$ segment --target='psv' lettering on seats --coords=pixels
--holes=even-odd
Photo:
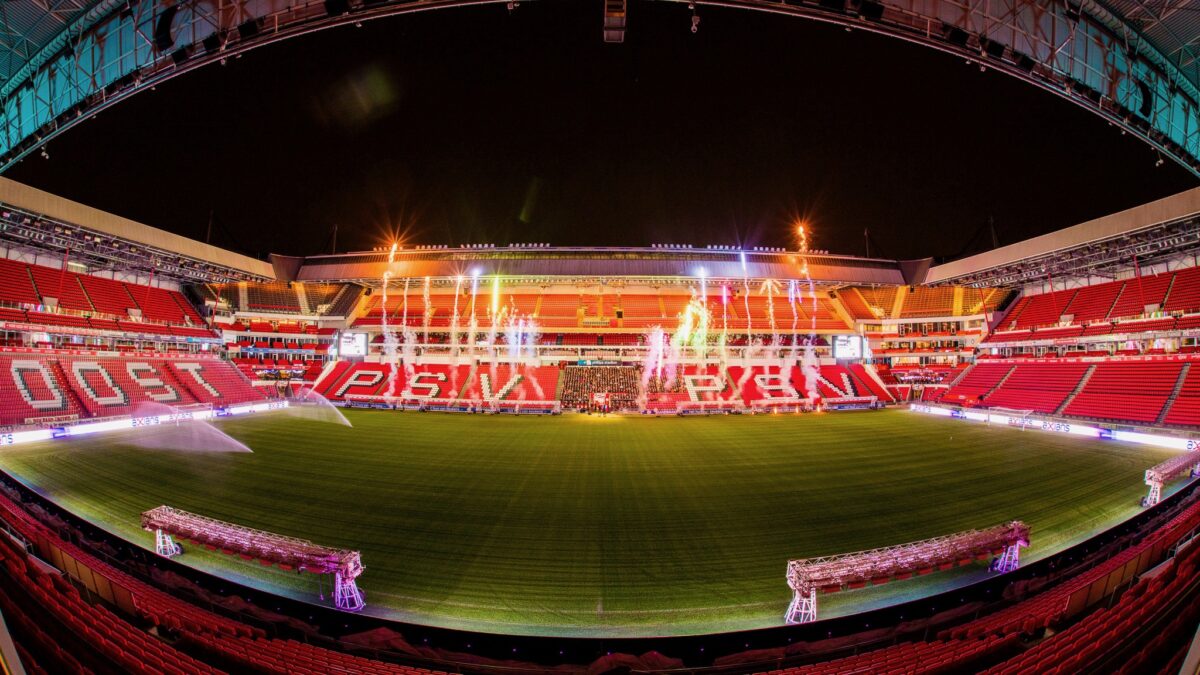
[[[13,381],[24,401],[32,408],[41,412],[66,410],[66,398],[49,371],[42,362],[33,360],[13,360],[10,368]],[[32,374],[35,378],[40,378],[49,394],[49,398],[36,399],[25,377]]]
[[[361,370],[354,373],[344,382],[337,388],[332,397],[336,399],[342,398],[351,387],[357,387],[364,386],[371,387],[380,384],[384,378],[384,373],[380,371],[365,371]]]
[[[682,378],[690,400],[694,402],[702,402],[701,394],[710,392],[717,395],[725,389],[725,385],[722,379],[715,375],[705,374],[697,374],[693,375],[684,375]]]
[[[482,396],[485,400],[503,400],[509,395],[522,379],[522,375],[514,373],[500,390],[494,394],[492,393],[491,379],[488,373],[480,374],[480,381]]]
[[[145,390],[146,396],[153,401],[165,404],[179,402],[181,397],[178,391],[173,387],[165,383],[159,376],[159,372],[150,364],[146,362],[128,362],[126,366],[127,373],[133,381]],[[151,389],[161,389],[162,391],[155,392]],[[142,374],[148,372],[148,376]]]
[[[83,391],[87,396],[97,403],[104,406],[125,406],[129,404],[128,396],[115,382],[110,374],[98,362],[90,361],[77,361],[72,364],[72,372],[79,389]],[[104,386],[110,393],[102,394],[96,390],[88,380],[87,373],[93,373],[98,374]]]
[[[422,399],[427,398],[437,398],[441,392],[441,385],[447,381],[447,375],[443,372],[420,372],[414,374],[410,381],[408,395],[409,397]]]
[[[175,366],[177,370],[187,373],[192,377],[194,381],[214,398],[218,399],[222,398],[222,394],[205,379],[202,374],[203,364],[193,362],[188,363],[180,363]]]
[[[766,398],[799,398],[798,393],[784,374],[756,374],[754,380],[756,385]]]

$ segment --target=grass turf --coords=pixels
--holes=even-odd
[[[0,452],[0,466],[55,501],[110,530],[151,549],[154,537],[138,528],[138,513],[163,503],[237,523],[362,551],[366,572],[360,580],[372,612],[409,621],[495,632],[596,636],[665,635],[741,629],[779,624],[790,595],[783,576],[788,558],[856,551],[1020,519],[1032,525],[1032,556],[1045,555],[1136,512],[1143,470],[1170,455],[1168,451],[934,418],[900,410],[866,413],[662,419],[570,416],[543,418],[348,411],[353,429],[277,413],[223,422],[220,427],[255,450],[253,454],[137,448],[119,434]],[[264,569],[242,560],[190,549],[179,561],[296,597],[315,599],[315,577]],[[824,617],[943,588],[984,573],[978,568],[821,598]]]

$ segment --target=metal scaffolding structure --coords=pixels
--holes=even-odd
[[[806,623],[817,619],[817,592],[828,593],[909,578],[972,563],[978,560],[993,559],[992,570],[999,572],[1010,572],[1019,566],[1019,547],[1029,545],[1030,528],[1020,520],[981,530],[970,530],[925,540],[865,551],[789,561],[787,569],[787,581],[794,594],[785,616],[786,623]]]
[[[365,605],[361,591],[357,588],[355,580],[364,570],[359,552],[321,546],[306,540],[277,534],[229,523],[164,505],[143,513],[140,521],[144,530],[156,532],[156,552],[167,557],[179,554],[181,550],[171,537],[185,539],[229,553],[278,564],[281,568],[335,576],[334,594],[335,606],[342,610],[358,611]]]
[[[1135,272],[1135,259],[1143,266],[1177,260],[1192,262],[1200,249],[1200,216],[1192,215],[1137,230],[1060,249],[1052,249],[999,265],[987,267],[948,278],[938,278],[932,282],[936,285],[969,286],[979,288],[1019,286],[1048,279],[1068,280],[1095,277],[1116,278],[1120,274]]]
[[[1148,495],[1143,500],[1143,506],[1155,506],[1161,499],[1161,490],[1164,485],[1177,478],[1184,475],[1195,475],[1200,474],[1200,449],[1174,457],[1146,470],[1144,480],[1149,489]]]
[[[185,283],[230,282],[253,278],[256,282],[263,279],[218,264],[117,237],[82,226],[13,207],[0,202],[0,232],[5,242],[35,251],[70,255],[73,261],[86,264],[90,272],[115,270],[172,279]]]
[[[1070,100],[1128,131],[1200,176],[1200,76],[1191,11],[1155,10],[1150,4],[1129,0],[1102,3],[1086,0],[1079,3],[1010,0],[982,3],[965,0],[799,0],[660,0],[688,6],[693,10],[692,29],[698,25],[697,7],[714,6],[762,11],[838,24],[887,35],[954,54],[973,64],[1003,72]],[[171,0],[100,0],[94,3],[60,0],[49,9],[34,0],[19,0],[0,5],[0,79],[0,172],[58,134],[123,99],[202,65],[218,62],[271,42],[339,25],[412,12],[486,4],[517,5],[511,0],[285,0],[268,3],[210,0],[182,3]],[[605,3],[605,35],[614,42],[625,30],[619,2]]]

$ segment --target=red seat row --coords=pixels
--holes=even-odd
[[[5,496],[0,494],[0,518],[29,540],[46,537],[65,553],[115,585],[130,591],[139,614],[163,631],[178,633],[184,642],[225,662],[234,661],[249,670],[277,673],[371,673],[407,675],[443,675],[435,671],[377,661],[290,640],[268,639],[264,630],[210,612],[172,596],[107,565],[72,544],[64,541]],[[128,673],[217,673],[222,672],[136,628],[124,617],[102,606],[85,602],[64,578],[47,576],[23,560],[24,555],[7,536],[0,534],[0,575],[16,570],[36,578],[31,590],[45,606],[51,608],[70,629]],[[10,611],[19,616],[23,613],[5,605],[7,594],[0,593],[0,607],[8,618]],[[77,664],[67,672],[88,673],[88,669]]]
[[[1105,577],[1136,559],[1161,541],[1173,542],[1200,525],[1200,504],[1194,504],[1159,527],[1153,529],[1146,537],[1100,564],[1091,567],[1077,575],[1059,583],[1032,598],[969,623],[938,634],[939,639],[959,639],[993,634],[1002,635],[1019,632],[1031,635],[1058,622],[1066,615],[1068,598],[1074,593]]]
[[[144,321],[182,326],[200,326],[204,324],[198,313],[178,291],[110,279],[6,259],[0,259],[0,301],[14,306],[50,306],[52,298],[59,309],[87,314],[100,313],[119,319],[131,319],[139,314]],[[85,318],[83,324],[70,324],[63,314],[51,313],[32,313],[27,317],[30,321],[60,325],[87,325]],[[141,322],[134,321],[139,330],[146,330]]]
[[[768,671],[766,675],[879,674],[891,675],[939,672],[967,672],[970,664],[1015,646],[1019,639],[1017,635],[1004,636],[988,636],[981,639],[967,639],[936,642],[907,642],[852,656],[820,663],[785,669]]]
[[[1019,656],[984,672],[991,674],[1004,675],[1037,671],[1047,673],[1075,673],[1099,667],[1098,659],[1127,643],[1137,646],[1139,630],[1156,616],[1165,612],[1170,602],[1183,597],[1190,588],[1194,595],[1196,583],[1196,571],[1199,547],[1192,546],[1182,552],[1168,564],[1168,568],[1152,578],[1143,578],[1122,595],[1119,602],[1111,608],[1102,608],[1085,617],[1082,621],[1040,642]],[[1185,623],[1192,630],[1200,613],[1200,604],[1188,601],[1174,620],[1175,624]],[[1119,672],[1138,672],[1139,662],[1126,661]],[[1169,629],[1160,633],[1156,639],[1166,639],[1178,631]],[[1155,649],[1135,649],[1135,653],[1142,655]]]
[[[1021,297],[1002,322],[1003,327],[1010,330],[1053,325],[1066,318],[1078,325],[1107,319],[1114,321],[1142,316],[1149,306],[1151,311],[1178,312],[1192,312],[1200,310],[1200,266],[1177,271],[1093,285],[1078,289],[1069,289]]]
[[[10,539],[0,534],[0,560],[4,561],[0,573],[9,588],[0,601],[6,615],[28,615],[30,607],[16,598],[18,592],[35,603],[45,614],[33,620],[38,633],[56,633],[73,635],[123,671],[128,673],[195,675],[221,672],[140,630],[102,605],[85,602],[75,588],[61,575],[48,574],[28,561],[25,553]],[[51,652],[55,660],[62,660],[56,650]]]

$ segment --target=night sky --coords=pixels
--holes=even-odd
[[[339,224],[338,251],[370,249],[402,231],[406,243],[544,242],[559,245],[644,245],[659,243],[793,245],[791,222],[802,216],[814,226],[816,248],[862,256],[864,227],[871,230],[873,254],[896,258],[953,257],[990,247],[989,218],[1002,245],[1193,187],[1197,181],[1171,161],[1156,169],[1154,151],[1075,105],[1001,74],[901,41],[797,19],[700,7],[701,29],[694,35],[683,5],[631,0],[626,43],[616,46],[601,42],[601,0],[525,1],[511,14],[501,6],[431,12],[343,27],[261,48],[223,66],[208,66],[115,106],[49,144],[49,161],[32,154],[6,176],[186,236],[204,240],[210,212],[216,214],[211,243],[259,256],[272,252],[301,255],[329,251],[331,225]]]

